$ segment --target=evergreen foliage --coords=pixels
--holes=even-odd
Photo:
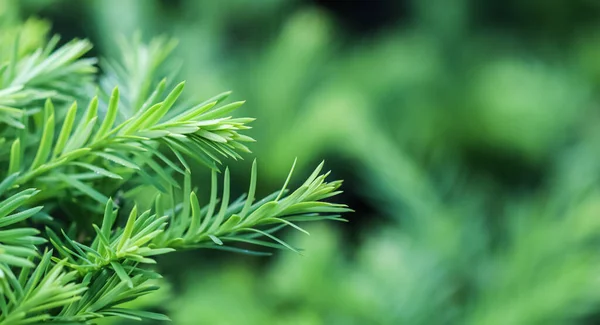
[[[11,325],[44,323],[69,324],[91,324],[95,319],[112,316],[138,320],[144,318],[167,320],[165,315],[125,308],[122,304],[158,290],[151,280],[162,277],[152,267],[156,257],[176,250],[210,248],[260,255],[270,254],[259,248],[296,249],[276,236],[277,231],[287,226],[306,232],[296,223],[321,220],[341,220],[339,213],[350,211],[345,205],[323,201],[338,194],[341,181],[326,181],[327,173],[322,173],[323,164],[319,165],[299,188],[288,190],[291,172],[281,189],[262,199],[256,199],[257,169],[254,161],[248,194],[233,200],[230,194],[230,172],[224,168],[222,190],[218,193],[218,180],[224,158],[241,159],[240,153],[250,152],[245,143],[255,141],[244,133],[253,118],[233,118],[232,114],[243,102],[224,103],[231,92],[223,93],[201,103],[186,103],[180,99],[185,84],[168,85],[176,70],[166,65],[175,42],[159,38],[146,45],[137,38],[132,42],[122,42],[121,60],[102,60],[102,74],[97,76],[96,58],[85,57],[92,46],[88,40],[74,40],[61,46],[58,36],[23,48],[19,36],[29,29],[23,25],[3,28],[0,56],[0,247],[0,325]],[[212,174],[209,204],[201,206],[191,176],[198,165],[207,166]],[[145,210],[133,203],[132,194],[152,187],[153,206]]]

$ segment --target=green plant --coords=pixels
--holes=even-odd
[[[21,29],[17,26],[3,35],[1,45],[6,46],[6,39],[12,39],[11,50],[2,49],[0,59],[0,249],[0,325],[9,325],[41,323],[88,324],[95,319],[111,316],[135,319],[148,318],[163,320],[165,315],[125,308],[121,304],[158,290],[153,280],[161,277],[152,267],[156,256],[183,249],[210,248],[263,255],[252,246],[297,250],[274,234],[286,225],[305,232],[295,223],[320,220],[342,220],[338,214],[349,210],[346,206],[322,201],[338,194],[341,181],[326,182],[327,173],[321,174],[323,164],[319,165],[301,186],[291,192],[287,189],[292,171],[280,190],[257,201],[255,196],[257,180],[256,161],[253,166],[248,194],[230,201],[230,173],[225,167],[221,198],[217,193],[217,178],[223,158],[241,158],[239,152],[250,152],[244,144],[254,140],[243,134],[252,118],[231,118],[230,113],[240,107],[243,101],[220,105],[229,95],[227,91],[204,102],[188,104],[180,99],[185,83],[169,86],[166,76],[174,71],[164,63],[175,43],[159,38],[146,45],[137,38],[132,43],[124,42],[120,60],[101,62],[103,73],[95,83],[96,59],[84,57],[92,46],[87,40],[74,40],[59,47],[58,36],[23,49],[19,38]],[[211,190],[208,205],[200,204],[190,175],[201,164],[211,169]],[[134,204],[139,196],[152,197],[148,200]],[[79,109],[79,103],[86,103],[86,110]]]

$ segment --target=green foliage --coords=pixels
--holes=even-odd
[[[113,308],[165,308],[175,324],[198,324],[198,314],[208,324],[570,324],[598,323],[598,176],[598,89],[600,78],[600,39],[595,15],[599,6],[592,1],[370,1],[369,10],[357,11],[349,1],[337,16],[335,5],[323,11],[310,2],[232,0],[225,7],[219,1],[143,1],[100,0],[74,6],[71,1],[55,0],[52,11],[40,1],[22,1],[18,4],[45,6],[44,16],[70,17],[94,36],[101,53],[110,53],[111,60],[99,61],[98,121],[106,117],[113,88],[119,88],[117,126],[164,99],[161,93],[177,88],[172,76],[179,68],[187,81],[186,92],[168,110],[160,124],[195,106],[196,97],[209,97],[229,86],[250,102],[247,113],[257,118],[252,135],[259,142],[251,147],[266,163],[258,166],[262,182],[247,194],[252,198],[277,185],[295,155],[303,153],[294,170],[309,174],[308,165],[324,154],[335,157],[351,186],[345,187],[361,210],[345,233],[326,227],[306,228],[313,236],[286,239],[287,246],[307,248],[303,258],[284,253],[264,264],[252,259],[222,261],[197,255],[146,255],[172,249],[207,247],[263,254],[261,246],[281,248],[286,246],[254,230],[227,232],[249,226],[281,240],[287,235],[269,232],[283,224],[274,217],[294,223],[314,216],[281,215],[283,198],[294,197],[294,191],[266,195],[269,209],[255,209],[256,200],[236,199],[218,189],[206,194],[196,189],[199,173],[187,174],[194,163],[216,163],[223,155],[208,147],[209,160],[196,161],[190,154],[157,138],[142,141],[149,152],[128,151],[123,158],[110,149],[98,152],[99,157],[73,160],[28,181],[21,189],[11,188],[4,198],[30,187],[41,189],[22,210],[44,203],[45,208],[18,227],[37,227],[41,219],[52,231],[53,262],[86,272],[102,264],[108,275],[97,282],[99,296],[86,296],[87,301],[102,299],[94,307],[75,304],[71,312],[138,317]],[[182,284],[169,293],[157,293],[114,307],[109,301],[138,285],[137,271],[152,277],[151,258]],[[30,19],[21,27],[20,58],[42,46],[46,23]],[[26,147],[28,154],[15,156],[13,166],[31,167],[40,145],[8,137],[0,148],[5,157]],[[11,61],[15,15],[14,7],[0,19],[0,61]],[[104,205],[96,201],[90,187],[121,210],[104,245],[95,232],[102,227]],[[115,30],[129,35],[140,29],[147,35],[169,33],[181,40],[181,47],[166,39],[156,39],[145,45],[139,37],[115,43]],[[361,26],[382,2],[396,9],[397,22],[382,22],[376,14],[365,33],[357,33],[355,23]],[[52,97],[56,107],[54,148],[70,101]],[[26,108],[36,136],[42,133],[44,117],[39,103]],[[86,227],[75,233],[61,223],[63,215]],[[19,112],[2,108],[10,117],[13,130],[23,123]],[[184,60],[180,65],[164,58],[172,51]],[[126,241],[119,246],[129,219],[134,224]],[[147,223],[155,230],[143,234],[135,225]],[[226,181],[222,187],[237,192],[239,183]],[[157,278],[140,285],[166,287]],[[79,182],[60,180],[52,173],[65,174]],[[155,170],[147,157],[167,168]],[[72,240],[85,243],[93,252],[78,246]],[[248,173],[250,185],[257,180],[254,172]],[[77,102],[88,104],[93,92]],[[93,320],[107,325],[115,318]],[[230,177],[243,180],[232,168]],[[255,223],[248,217],[260,210]],[[48,212],[59,221],[48,221]]]
[[[222,195],[217,199],[217,178],[223,158],[242,159],[241,153],[251,152],[244,144],[255,140],[243,134],[253,118],[232,118],[231,113],[239,108],[244,102],[223,103],[231,92],[223,93],[201,103],[186,104],[181,99],[184,81],[170,88],[163,73],[174,71],[164,66],[175,43],[158,39],[146,45],[137,39],[129,48],[124,41],[121,61],[106,60],[99,84],[95,84],[96,58],[83,58],[92,46],[87,40],[75,40],[60,46],[58,37],[23,52],[19,40],[22,29],[17,24],[12,35],[12,55],[0,59],[0,133],[3,151],[0,160],[0,320],[1,325],[44,323],[89,324],[100,318],[115,316],[127,319],[169,320],[165,315],[123,307],[126,303],[159,289],[154,281],[162,277],[151,264],[157,263],[156,257],[176,250],[211,248],[261,255],[269,253],[246,248],[250,246],[297,250],[275,235],[277,231],[288,226],[304,232],[296,222],[340,219],[339,213],[350,211],[346,206],[322,201],[338,194],[341,181],[326,182],[321,165],[295,190],[288,189],[291,172],[281,190],[256,201],[257,169],[254,162],[248,194],[230,203],[230,170],[225,168]],[[201,164],[213,172],[209,204],[201,206],[192,183],[192,174]],[[132,193],[149,189],[154,202],[153,208],[139,212]],[[82,102],[88,105],[82,112],[77,105]],[[133,206],[125,216],[123,206]]]
[[[0,105],[21,108],[35,101],[51,97],[66,100],[75,95],[81,95],[88,90],[85,85],[91,81],[91,76],[96,71],[94,58],[80,58],[91,49],[91,44],[87,41],[75,40],[55,50],[55,48],[59,41],[58,37],[52,38],[43,48],[39,48],[32,52],[20,55],[19,44],[19,34],[17,34],[13,47],[13,53],[9,61],[3,62],[2,91],[0,95]]]
[[[278,178],[298,149],[311,157],[333,152],[354,179],[352,193],[367,202],[359,217],[364,220],[351,236],[317,228],[318,238],[300,241],[311,253],[301,260],[279,256],[273,266],[248,269],[247,265],[227,264],[186,272],[185,283],[191,285],[169,305],[176,323],[193,323],[198,312],[211,324],[562,324],[598,322],[597,198],[599,169],[597,95],[600,68],[597,23],[584,17],[599,10],[597,4],[568,1],[547,2],[389,1],[410,7],[401,9],[399,22],[358,36],[343,22],[349,15],[334,16],[304,3],[290,6],[280,0],[258,5],[251,1],[236,1],[225,9],[216,4],[191,0],[179,2],[178,14],[164,14],[157,0],[120,22],[120,27],[141,26],[146,30],[172,31],[187,42],[177,50],[186,61],[183,73],[204,86],[198,91],[207,92],[231,83],[255,106],[257,151],[269,159],[269,168],[260,172],[269,180]],[[117,7],[112,1],[95,2],[93,19],[106,28],[96,36],[107,39]],[[383,226],[374,228],[369,221],[379,218]],[[230,81],[228,71],[237,75]]]

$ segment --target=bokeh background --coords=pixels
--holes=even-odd
[[[174,324],[297,324],[301,325],[404,324],[600,324],[600,65],[600,2],[593,0],[385,0],[164,0],[6,1],[17,16],[41,18],[52,33],[60,33],[65,41],[74,37],[91,39],[95,46],[92,55],[107,57],[117,54],[117,36],[131,37],[137,31],[145,41],[162,34],[180,40],[172,56],[181,67],[176,78],[187,80],[186,94],[198,100],[232,89],[234,99],[248,100],[240,114],[258,117],[249,134],[258,140],[245,162],[230,162],[238,194],[247,187],[251,158],[258,157],[260,190],[264,194],[279,188],[296,156],[298,160],[296,183],[324,158],[333,178],[346,179],[340,200],[357,211],[347,216],[350,222],[312,225],[310,237],[289,232],[286,238],[305,250],[303,256],[281,251],[269,258],[201,251],[172,254],[158,262],[166,277],[160,293],[135,304],[171,315]]]

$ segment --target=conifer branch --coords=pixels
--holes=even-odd
[[[322,201],[338,194],[341,181],[326,182],[322,163],[299,188],[291,192],[287,190],[291,172],[281,190],[256,202],[257,169],[254,161],[248,194],[230,203],[230,174],[226,167],[221,198],[217,198],[217,172],[223,158],[241,159],[240,152],[250,152],[244,143],[255,141],[244,134],[253,118],[235,118],[231,116],[244,102],[222,103],[231,93],[227,91],[201,103],[190,104],[181,100],[184,82],[169,88],[164,74],[166,59],[174,45],[174,41],[158,40],[146,45],[136,40],[130,48],[125,42],[122,62],[106,60],[99,94],[93,97],[89,90],[96,71],[94,58],[82,58],[92,46],[88,41],[75,40],[57,49],[58,38],[52,38],[47,45],[30,53],[19,51],[18,39],[14,44],[14,55],[0,65],[0,243],[0,325],[15,325],[39,323],[90,324],[94,319],[112,316],[138,320],[144,318],[168,320],[166,316],[149,312],[122,308],[121,304],[158,290],[151,282],[161,276],[149,266],[157,262],[156,257],[176,250],[211,248],[262,255],[269,252],[248,250],[247,245],[298,251],[276,235],[277,231],[288,226],[304,232],[297,222],[324,220],[343,220],[337,214],[350,211],[345,205]],[[152,185],[157,191],[154,208],[141,212],[133,203],[123,226],[118,222],[119,206],[111,198],[124,186],[137,188],[141,185]],[[191,183],[192,161],[208,167],[213,173],[209,204],[201,206]],[[82,224],[50,216],[66,214],[59,203],[67,197],[80,208],[90,210]],[[83,102],[88,104],[83,112],[77,106]]]

